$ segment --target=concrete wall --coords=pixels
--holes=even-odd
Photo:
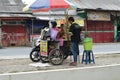
[[[28,72],[20,73],[4,74],[0,75],[0,80],[120,80],[120,64],[115,64],[115,65],[99,66],[88,67],[74,68],[66,69],[52,70],[44,71]]]

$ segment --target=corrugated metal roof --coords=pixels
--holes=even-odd
[[[21,13],[19,12],[24,13],[22,10],[25,5],[22,3],[22,0],[0,0],[0,12],[15,12],[13,13],[17,12],[16,13],[18,12]]]
[[[120,11],[120,0],[66,0],[76,5],[78,7],[76,8],[85,9],[96,9],[107,10],[111,10]]]
[[[24,13],[22,11],[23,6],[0,6],[0,12],[15,12],[13,13],[18,12]]]
[[[25,4],[22,3],[22,0],[0,0],[0,17],[33,17],[31,13],[29,12],[23,12],[22,10],[24,6],[25,8]],[[27,13],[28,13],[28,14],[27,15]]]

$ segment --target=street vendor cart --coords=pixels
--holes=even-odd
[[[71,51],[69,51],[70,49],[67,49],[67,48],[62,48],[59,46],[59,41],[46,41],[44,40],[44,41],[40,41],[40,47],[39,48],[38,51],[36,51],[36,54],[32,56],[35,56],[35,58],[37,58],[36,61],[38,61],[41,60],[42,62],[49,62],[55,65],[57,65],[62,63],[64,59],[66,59],[68,56],[69,53],[71,53]],[[51,14],[52,11],[59,11],[59,10],[65,11],[65,14],[66,15],[65,18],[66,18],[66,23],[67,23],[66,26],[69,26],[67,25],[68,23],[67,23],[67,18],[69,17],[67,16],[68,15],[68,12],[67,11],[68,11],[68,9],[71,9],[71,8],[76,8],[76,6],[73,4],[65,0],[46,0],[44,1],[44,0],[37,0],[33,3],[32,4],[26,7],[29,7],[30,10],[32,10],[32,12],[39,12],[42,11],[43,12],[43,11],[48,11]],[[66,27],[65,32],[67,32],[67,27]],[[34,57],[33,58],[31,57],[31,59],[34,59]],[[66,47],[66,46],[63,46],[63,47]],[[39,55],[36,55],[36,54],[39,54]],[[35,60],[32,60],[35,61]],[[67,51],[67,50],[69,50]],[[31,54],[32,55],[32,53]],[[58,4],[59,3],[59,4]],[[39,49],[40,49],[40,50]],[[65,50],[66,49],[66,50]],[[66,54],[67,53],[67,54]]]
[[[60,48],[59,45],[59,41],[41,41],[40,44],[40,57],[42,58],[40,58],[42,62],[49,62],[55,65],[58,65],[62,63],[64,59],[64,54]]]

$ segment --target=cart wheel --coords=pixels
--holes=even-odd
[[[41,56],[41,58],[40,58],[42,63],[46,63],[50,61],[49,60],[48,57]]]
[[[52,63],[54,65],[59,65],[63,62],[64,58],[64,56],[63,52],[59,49],[54,49],[50,51],[49,55],[48,59],[49,58],[50,63]]]
[[[31,51],[30,55],[30,59],[34,62],[39,62],[40,60],[40,54],[39,56],[40,52],[38,50],[34,50],[32,51]]]

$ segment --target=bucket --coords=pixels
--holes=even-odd
[[[84,38],[83,42],[84,48],[84,50],[92,50],[92,38]]]

